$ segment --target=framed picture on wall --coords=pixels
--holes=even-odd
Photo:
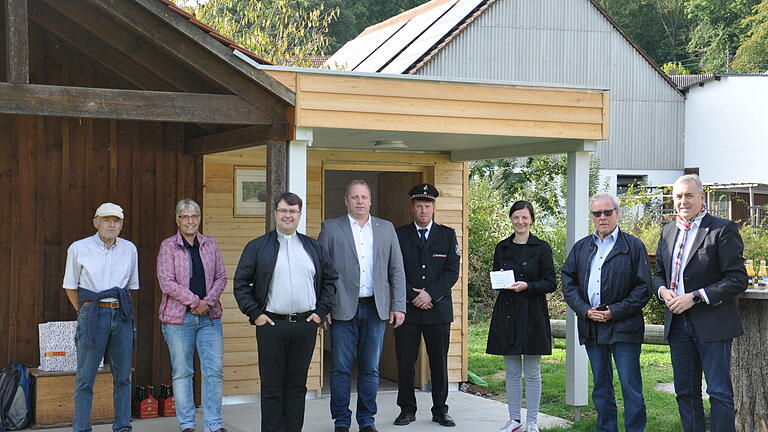
[[[266,184],[266,169],[262,167],[248,167],[236,166],[234,169],[234,217],[261,217],[265,216],[266,208],[267,191]]]

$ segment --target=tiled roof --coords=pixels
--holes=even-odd
[[[261,64],[271,65],[272,63],[243,47],[234,41],[222,35],[214,29],[196,18],[193,14],[188,13],[178,6],[171,0],[158,0],[165,4],[170,9],[186,18],[188,21],[204,31],[210,36],[218,41],[223,45],[233,50],[239,51]]]

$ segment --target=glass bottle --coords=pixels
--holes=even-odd
[[[745,263],[745,269],[747,273],[748,277],[748,281],[747,288],[749,289],[754,287],[755,283],[755,277],[754,264],[752,259],[748,259]]]
[[[766,267],[766,261],[761,259],[758,276],[759,280],[759,290],[765,290],[768,284],[768,270]]]

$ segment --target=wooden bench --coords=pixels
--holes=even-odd
[[[74,413],[74,400],[75,372],[49,372],[34,368],[29,373],[36,378],[33,391],[34,415],[34,424],[41,427],[62,426],[71,424]],[[109,364],[98,371],[94,385],[91,421],[93,424],[111,422],[114,417],[113,394],[113,380]]]

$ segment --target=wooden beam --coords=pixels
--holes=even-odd
[[[30,6],[30,18],[45,29],[67,42],[86,56],[91,58],[110,71],[128,81],[138,88],[163,91],[191,91],[179,86],[174,80],[186,74],[167,75],[163,77],[144,67],[111,45],[105,42],[91,32],[43,2],[36,2]]]
[[[188,140],[186,146],[186,153],[195,156],[267,145],[269,141],[285,141],[289,140],[288,124],[285,122],[277,122],[270,125],[260,125],[241,128],[191,139]]]
[[[0,113],[51,116],[96,118],[194,123],[242,124],[271,124],[272,120],[238,96],[128,90],[21,84],[0,83]]]
[[[267,144],[266,161],[267,165],[267,180],[266,184],[267,192],[267,200],[266,204],[267,208],[266,215],[266,232],[275,228],[274,212],[272,211],[272,204],[275,198],[287,190],[288,184],[287,175],[288,169],[287,165],[288,161],[287,156],[287,142],[283,141],[269,141]]]
[[[165,7],[155,0],[139,0],[127,2],[122,0],[87,0],[103,12],[132,29],[174,57],[187,64],[217,83],[263,110],[275,121],[285,121],[287,105],[295,105],[295,94],[267,75],[233,56],[230,50],[216,41],[178,14]]]
[[[29,54],[27,0],[5,0],[5,15],[6,49],[7,81],[14,83],[29,83]]]

